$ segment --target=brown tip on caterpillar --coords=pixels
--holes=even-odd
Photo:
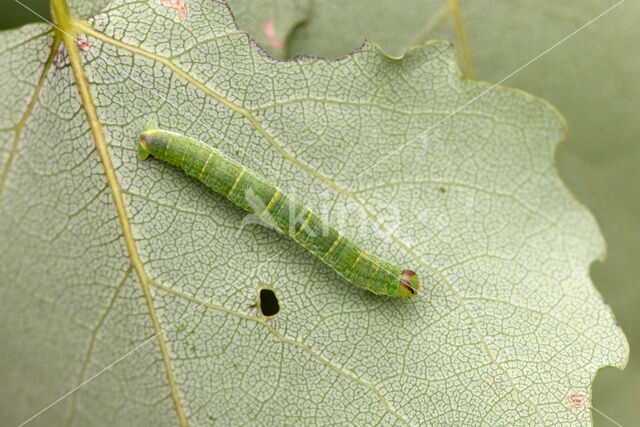
[[[410,270],[403,270],[401,276],[398,286],[398,296],[405,298],[410,298],[414,297],[417,293],[420,287],[419,279],[417,275],[414,271]]]
[[[148,132],[143,132],[140,136],[139,140],[138,149],[138,156],[140,160],[145,160],[150,154],[148,147],[150,136]]]

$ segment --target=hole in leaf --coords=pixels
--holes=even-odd
[[[258,297],[257,306],[260,313],[263,317],[270,318],[275,317],[279,313],[280,309],[280,305],[277,297],[274,290],[269,288],[258,288]]]

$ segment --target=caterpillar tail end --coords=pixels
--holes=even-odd
[[[148,131],[154,130],[158,129],[158,122],[154,119],[147,121],[143,128],[143,132],[140,136],[138,147],[138,156],[140,160],[145,160],[150,154],[148,147],[148,142],[150,137]]]
[[[138,157],[140,160],[144,160],[150,155],[150,151],[148,149],[148,142],[150,137],[147,132],[143,132],[140,136],[140,137],[138,145]]]
[[[420,287],[419,279],[417,275],[414,271],[410,270],[403,270],[401,276],[398,286],[398,295],[403,298],[413,298],[417,293]]]

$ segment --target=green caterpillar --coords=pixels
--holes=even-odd
[[[410,298],[415,296],[420,286],[418,276],[411,270],[405,269],[367,253],[322,220],[307,208],[283,194],[279,188],[266,182],[239,163],[227,157],[207,144],[173,132],[158,129],[156,121],[149,121],[145,126],[138,145],[138,155],[143,161],[150,155],[179,167],[187,174],[198,179],[208,187],[249,212],[258,215],[268,223],[290,236],[353,284],[377,294]]]

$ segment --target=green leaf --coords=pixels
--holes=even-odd
[[[22,422],[84,381],[88,383],[38,416],[41,423],[114,424],[246,424],[256,420],[269,424],[332,423],[489,424],[589,422],[589,407],[571,408],[568,395],[590,396],[591,379],[600,366],[625,363],[625,339],[588,278],[588,264],[603,253],[603,242],[592,217],[566,190],[552,167],[553,151],[566,132],[560,116],[546,103],[525,93],[461,79],[452,47],[442,42],[427,43],[398,60],[387,57],[372,43],[339,61],[306,58],[282,63],[263,55],[236,26],[224,3],[187,1],[187,17],[157,1],[117,3],[87,24],[66,16],[59,1],[54,4],[66,51],[62,62],[53,34],[40,25],[2,34],[2,76],[2,116],[0,207],[0,309],[3,383],[0,407],[8,423]],[[137,134],[151,117],[170,128],[211,143],[292,194],[367,249],[391,261],[411,266],[422,276],[422,294],[411,302],[379,297],[349,285],[293,241],[245,218],[244,212],[163,162],[136,159]],[[271,323],[258,316],[254,300],[261,285],[275,289],[281,312]],[[85,51],[76,49],[75,30],[94,43]]]
[[[549,100],[567,117],[570,129],[568,143],[560,145],[556,158],[556,164],[560,174],[572,190],[596,216],[608,246],[606,262],[593,264],[591,274],[597,288],[612,306],[622,327],[627,333],[632,348],[640,346],[640,327],[636,304],[640,297],[640,266],[636,261],[640,256],[640,171],[637,167],[640,157],[637,141],[640,130],[636,109],[640,104],[640,90],[635,83],[640,67],[640,59],[635,53],[640,40],[637,23],[640,18],[640,6],[633,2],[624,2],[506,81],[509,85],[523,89]],[[403,1],[390,8],[388,2],[352,1],[340,16],[342,23],[338,32],[332,28],[331,20],[339,2],[328,0],[317,0],[307,21],[287,41],[288,53],[342,56],[368,38],[380,44],[386,52],[397,55],[420,40],[439,38],[455,41],[462,67],[467,75],[493,82],[498,81],[601,14],[618,2],[551,1],[527,0],[515,2],[474,1],[470,2],[443,2]],[[632,362],[625,371],[605,370],[598,375],[594,390],[594,406],[623,425],[635,425],[639,417],[640,363]],[[597,415],[596,421],[610,425],[606,418]],[[396,35],[400,27],[402,38]]]
[[[640,57],[636,54],[640,39],[637,24],[640,19],[640,3],[626,1],[506,82],[539,95],[552,102],[565,116],[569,124],[569,138],[566,144],[560,144],[556,157],[556,164],[561,177],[594,214],[607,242],[606,262],[593,264],[590,273],[597,288],[611,306],[628,338],[632,349],[640,347],[640,326],[636,305],[640,298],[640,211],[640,147],[638,143],[640,124],[637,119],[637,111],[640,104],[640,89],[635,82],[640,71]],[[489,1],[465,2],[462,9],[477,77],[491,81],[499,80],[618,2],[561,2],[532,0],[519,3],[517,8],[505,2],[499,8]],[[622,425],[634,425],[640,417],[638,402],[640,398],[640,360],[638,352],[632,352],[630,364],[623,372],[610,369],[599,372],[594,385],[593,406]],[[611,421],[599,415],[593,415],[598,425],[611,426]]]
[[[286,57],[285,43],[291,32],[297,26],[306,20],[311,8],[311,0],[263,0],[259,2],[250,2],[242,0],[232,0],[227,3],[233,10],[240,28],[248,28],[252,30],[250,36],[273,57]]]
[[[82,1],[70,1],[69,4],[70,11],[74,16],[82,18],[90,17],[105,9],[114,0],[84,0]],[[173,1],[171,0],[164,0],[167,1]]]

